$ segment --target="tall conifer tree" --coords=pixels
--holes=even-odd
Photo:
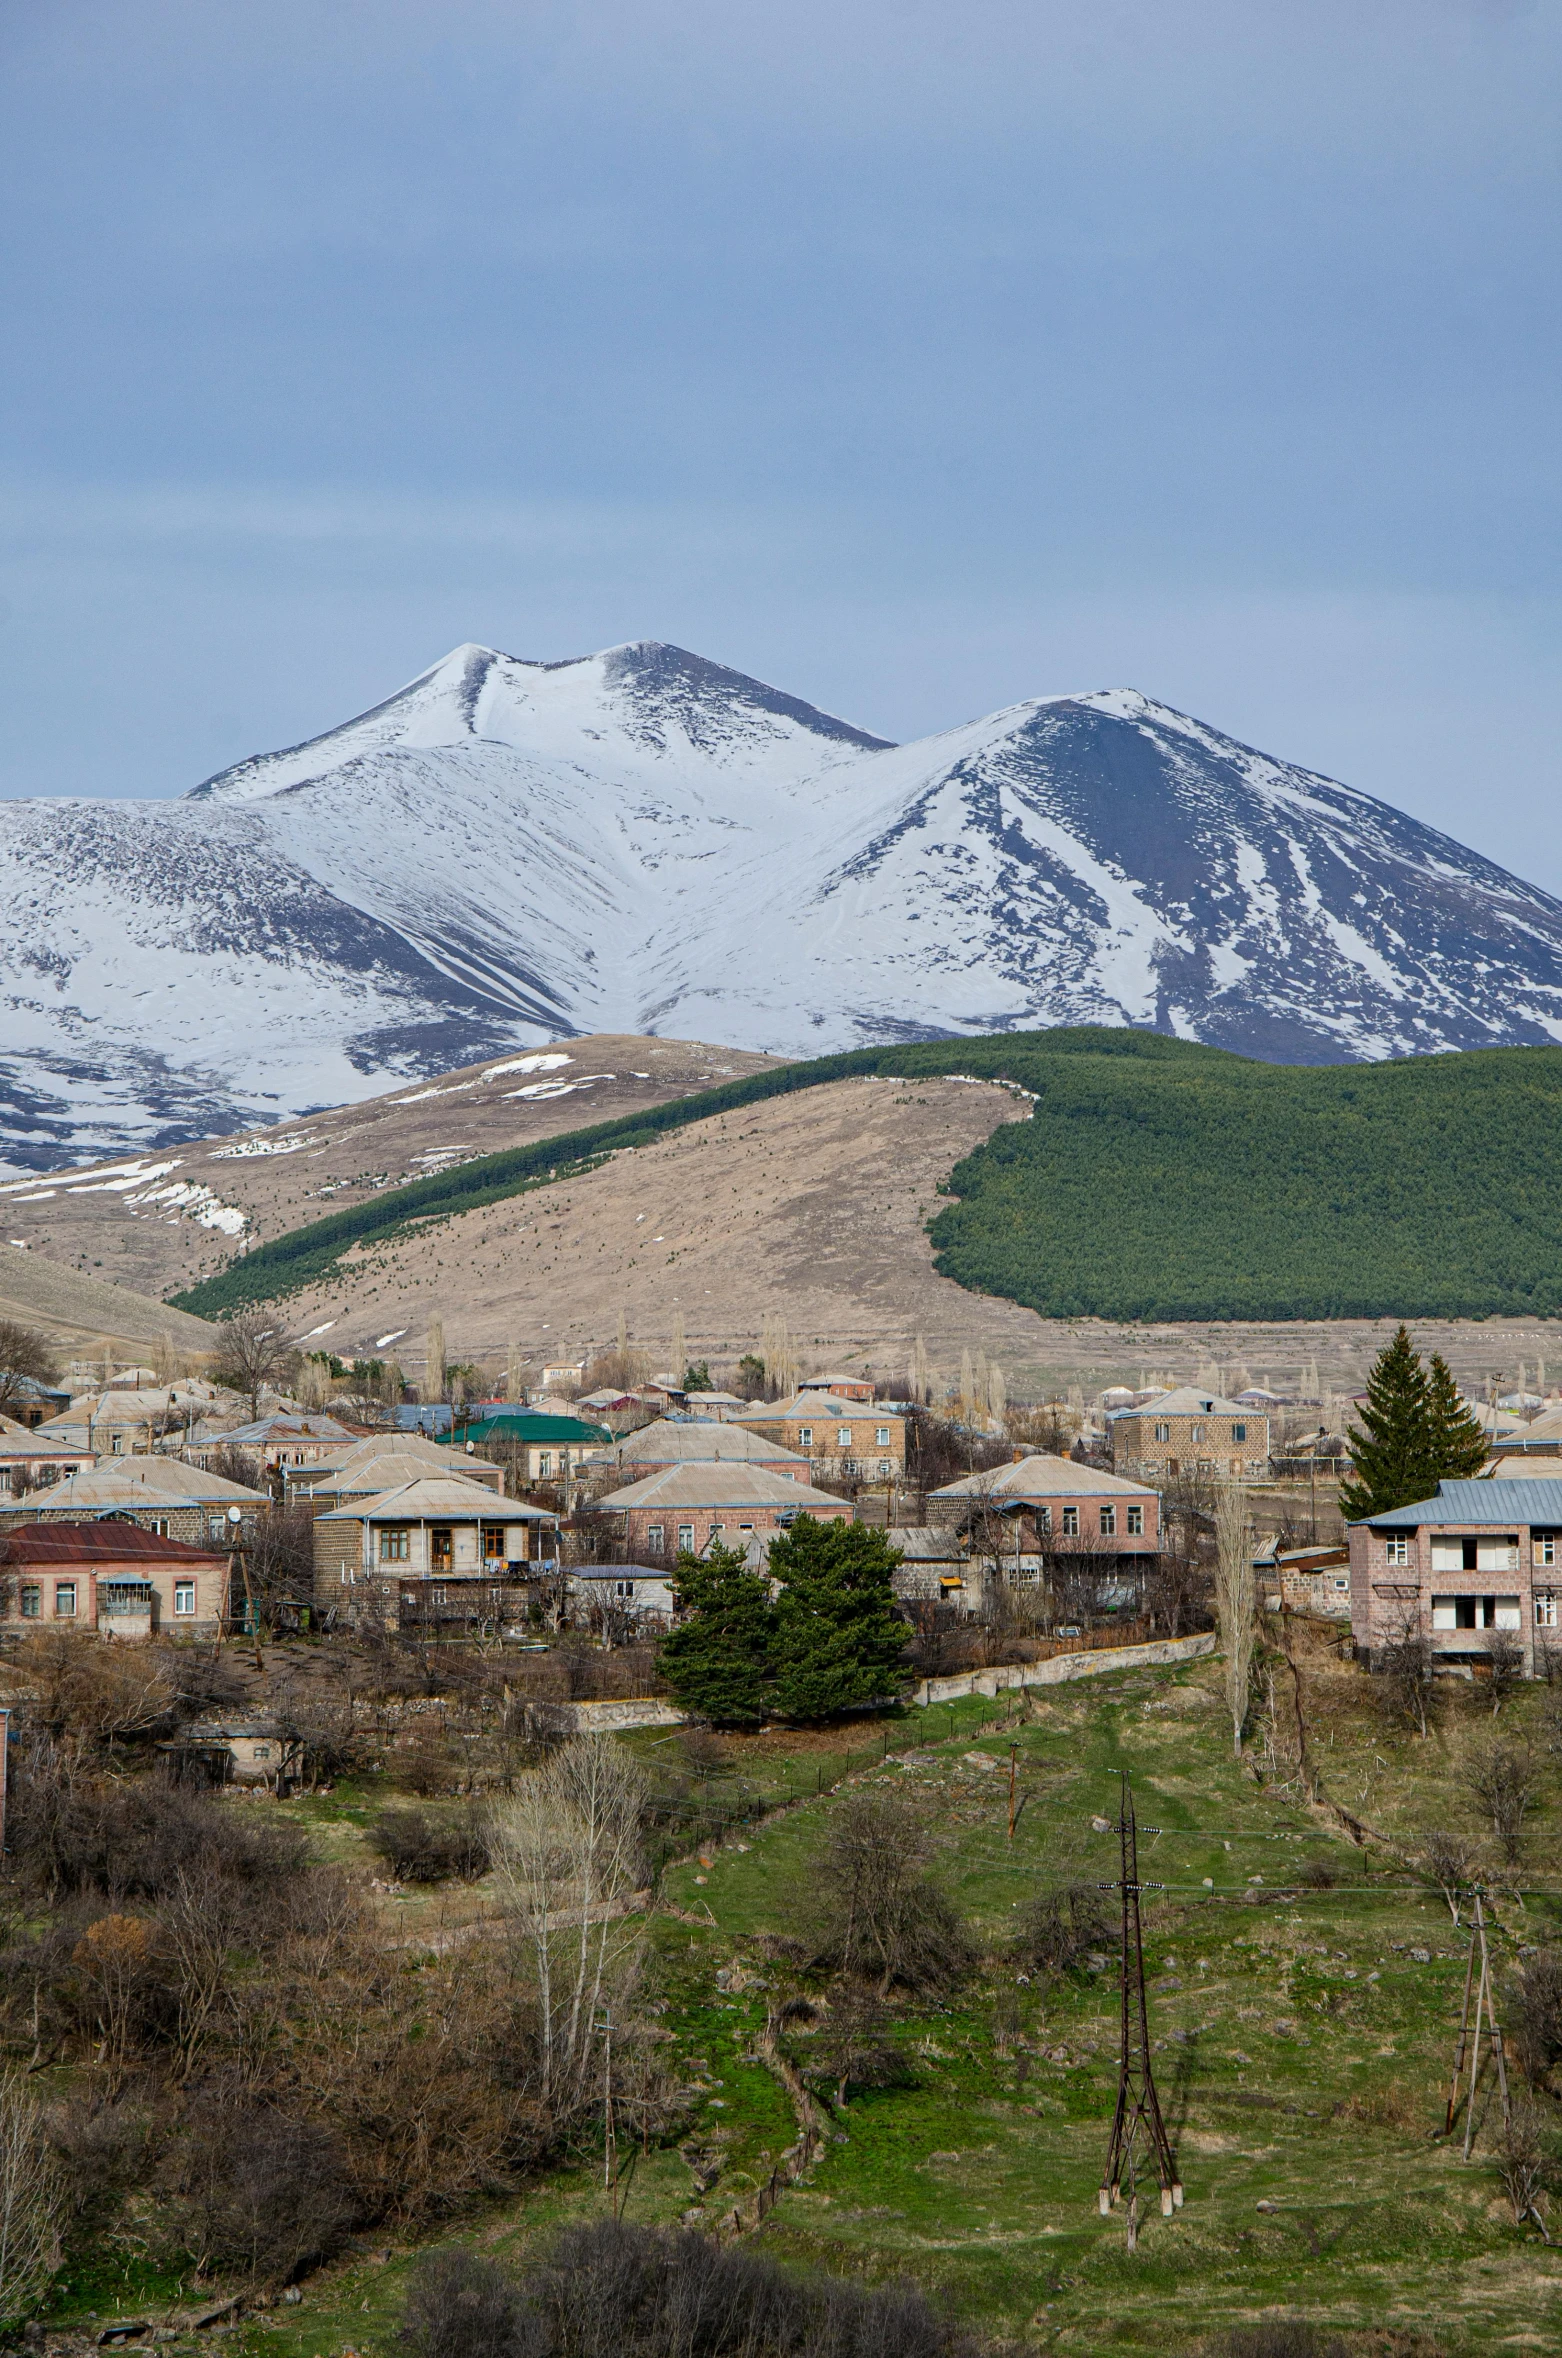
[[[1472,1478],[1479,1474],[1488,1453],[1488,1439],[1477,1417],[1458,1391],[1452,1372],[1440,1354],[1432,1355],[1427,1381],[1433,1459],[1439,1480]]]
[[[1403,1324],[1373,1364],[1359,1424],[1346,1434],[1354,1477],[1340,1488],[1340,1509],[1348,1521],[1362,1519],[1425,1499],[1436,1491],[1437,1477],[1432,1414],[1426,1373]]]
[[[749,1571],[743,1552],[714,1546],[704,1558],[680,1552],[674,1578],[684,1615],[663,1640],[659,1662],[679,1705],[687,1712],[727,1727],[757,1727],[769,1711],[776,1639],[776,1616],[767,1577]]]
[[[910,1632],[895,1608],[891,1575],[901,1558],[881,1529],[866,1525],[817,1521],[805,1514],[770,1546],[770,1569],[782,1582],[776,1605],[777,1663],[775,1706],[785,1718],[817,1720],[891,1692],[901,1683],[903,1656]]]

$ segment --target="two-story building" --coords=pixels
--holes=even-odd
[[[1107,1417],[1106,1424],[1114,1472],[1151,1483],[1187,1477],[1233,1480],[1259,1480],[1267,1476],[1270,1456],[1270,1421],[1265,1411],[1186,1385]]]
[[[1537,1657],[1562,1644],[1558,1605],[1562,1595],[1562,1480],[1531,1476],[1443,1481],[1434,1497],[1349,1525],[1351,1627],[1358,1650],[1370,1661],[1376,1648],[1406,1635],[1428,1637],[1437,1655],[1451,1663],[1478,1664],[1490,1651],[1493,1634],[1504,1631],[1523,1653],[1526,1675],[1536,1675]]]
[[[413,1481],[443,1477],[473,1481],[497,1495],[505,1494],[504,1470],[489,1461],[446,1447],[415,1433],[397,1432],[373,1437],[314,1465],[282,1468],[287,1498],[308,1503],[316,1515],[401,1487]]]
[[[302,1467],[320,1464],[365,1437],[360,1429],[351,1429],[325,1413],[276,1410],[253,1421],[183,1439],[177,1434],[166,1437],[161,1447],[167,1452],[176,1451],[188,1463],[205,1466],[220,1452],[237,1451],[270,1472],[280,1467]]]
[[[41,1437],[35,1429],[12,1417],[0,1415],[0,1489],[20,1498],[32,1491],[48,1487],[95,1464],[94,1454],[88,1449]]]
[[[753,1404],[734,1421],[808,1461],[813,1479],[876,1483],[902,1480],[906,1454],[906,1406],[898,1402],[856,1401],[819,1389],[799,1392],[783,1402]]]
[[[372,1604],[392,1627],[449,1620],[503,1623],[525,1615],[525,1592],[558,1573],[559,1520],[547,1511],[503,1497],[466,1479],[435,1475],[338,1506],[317,1516],[314,1524],[315,1596],[318,1611],[335,1610],[349,1621],[361,1618]]]
[[[563,1485],[578,1479],[586,1455],[611,1443],[613,1435],[605,1425],[577,1417],[545,1414],[534,1410],[503,1407],[469,1420],[459,1420],[452,1432],[456,1444],[501,1451],[517,1465],[522,1480],[529,1485]]]

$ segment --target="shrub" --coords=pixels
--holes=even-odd
[[[874,1976],[885,1994],[894,1984],[925,1991],[948,1986],[969,1968],[975,1956],[971,1938],[949,1899],[925,1873],[930,1847],[922,1821],[904,1798],[895,1794],[861,1789],[849,1793],[836,1805],[818,1872],[818,1955],[846,1972]]]
[[[1088,1952],[1113,1941],[1114,1936],[1101,1895],[1087,1884],[1075,1881],[1057,1885],[1028,1902],[1019,1914],[1014,1940],[1015,1961],[1033,1975],[1056,1978],[1076,1968]]]
[[[40,2302],[60,2264],[59,2231],[62,2209],[58,2170],[46,2134],[42,2113],[19,2070],[0,2074],[0,2249],[0,2333],[25,2320]]]
[[[1222,2358],[1348,2358],[1346,2346],[1340,2336],[1322,2334],[1318,2328],[1300,2319],[1275,2319],[1229,2329],[1222,2343]]]
[[[16,1648],[12,1660],[23,1684],[31,1692],[33,1717],[54,1736],[76,1736],[97,1744],[171,1725],[174,1692],[153,1650],[141,1646],[107,1645],[86,1631],[49,1629],[27,1639]]]
[[[211,2092],[194,2109],[177,2159],[175,2184],[182,2202],[178,2221],[188,2248],[202,2265],[243,2269],[249,2277],[287,2280],[337,2250],[354,2223],[354,2205],[345,2183],[343,2156],[330,2134],[318,2123],[225,2089]]]
[[[1535,1778],[1533,1761],[1526,1748],[1493,1743],[1472,1755],[1465,1767],[1465,1783],[1486,1817],[1510,1862],[1519,1857],[1525,1819],[1534,1801]]]
[[[542,2358],[547,2348],[546,2335],[536,2312],[525,2303],[514,2281],[495,2263],[464,2248],[433,2251],[421,2256],[411,2274],[407,2303],[398,2341],[411,2358]]]
[[[400,1808],[383,1810],[369,1831],[370,1844],[400,1881],[431,1883],[454,1877],[471,1880],[486,1872],[491,1861],[486,1823],[471,1807],[457,1815],[437,1816],[418,1809]]]
[[[1507,2016],[1513,2052],[1530,2087],[1541,2087],[1562,2055],[1562,1952],[1545,1950],[1520,1964],[1511,1980]]]

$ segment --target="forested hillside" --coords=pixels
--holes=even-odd
[[[1142,1031],[1082,1028],[864,1050],[767,1071],[615,1121],[482,1158],[279,1237],[177,1299],[206,1317],[248,1302],[282,1298],[330,1274],[349,1252],[567,1176],[703,1119],[860,1073],[911,1078],[963,1074],[1009,1081],[1035,1097],[1033,1120],[1005,1126],[950,1174],[951,1203],[931,1227],[939,1271],[965,1287],[1018,1301],[1046,1316],[1164,1319],[1554,1315],[1562,1310],[1562,1049],[1508,1049],[1337,1068],[1269,1065]]]

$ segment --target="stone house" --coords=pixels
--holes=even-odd
[[[856,1404],[873,1402],[876,1388],[872,1379],[841,1374],[820,1374],[799,1379],[796,1388],[797,1396],[804,1397],[816,1393],[836,1396]]]
[[[544,1510],[496,1495],[484,1486],[457,1477],[419,1478],[372,1496],[353,1499],[316,1516],[314,1527],[316,1609],[358,1619],[372,1604],[393,1628],[415,1621],[454,1619],[506,1620],[525,1614],[524,1602],[499,1592],[532,1588],[557,1574],[560,1520]]]
[[[691,1415],[662,1418],[588,1457],[583,1470],[591,1474],[617,1474],[620,1481],[640,1479],[652,1472],[682,1463],[750,1463],[805,1484],[810,1474],[809,1460],[741,1424],[709,1422]]]
[[[806,1513],[821,1521],[853,1520],[850,1502],[757,1464],[696,1461],[670,1466],[601,1497],[588,1511],[622,1539],[634,1559],[654,1561],[685,1551],[704,1555],[714,1544],[740,1549],[768,1539]]]
[[[529,1484],[562,1483],[579,1477],[585,1455],[613,1442],[613,1434],[600,1423],[570,1416],[544,1414],[537,1411],[504,1408],[456,1426],[454,1436],[458,1443],[513,1452],[523,1480]]]
[[[209,1638],[219,1630],[226,1610],[230,1557],[226,1552],[190,1546],[124,1520],[33,1521],[15,1526],[0,1539],[0,1633],[18,1638],[44,1627],[69,1627],[119,1639],[144,1639],[156,1634]]]
[[[314,1465],[282,1469],[288,1500],[308,1502],[317,1514],[424,1479],[443,1477],[470,1480],[500,1496],[505,1493],[504,1469],[484,1459],[453,1450],[414,1434],[397,1432],[373,1437]]]
[[[1405,1634],[1428,1637],[1437,1656],[1451,1663],[1478,1665],[1488,1655],[1495,1635],[1503,1633],[1520,1647],[1527,1676],[1546,1669],[1545,1656],[1562,1642],[1562,1478],[1524,1477],[1441,1482],[1436,1496],[1348,1526],[1351,1626],[1357,1648],[1369,1661],[1377,1648]]]
[[[615,1623],[637,1632],[665,1629],[673,1619],[676,1603],[672,1579],[666,1568],[630,1563],[570,1567],[564,1575],[567,1602],[573,1618],[583,1618],[590,1629],[610,1634]]]
[[[364,1436],[325,1413],[276,1410],[252,1422],[191,1438],[186,1444],[175,1441],[180,1456],[189,1463],[206,1467],[217,1452],[232,1449],[253,1458],[267,1470],[314,1465],[335,1456]]]
[[[1107,1418],[1107,1432],[1115,1472],[1150,1482],[1193,1476],[1251,1481],[1266,1478],[1270,1466],[1270,1420],[1265,1411],[1185,1385]]]
[[[906,1405],[898,1402],[854,1402],[831,1392],[802,1390],[786,1401],[752,1404],[734,1421],[807,1460],[814,1478],[874,1483],[903,1480],[906,1455]]]
[[[1023,1545],[1023,1523],[1030,1520],[1033,1550],[1059,1555],[1086,1553],[1111,1558],[1152,1558],[1160,1549],[1160,1496],[1145,1484],[1050,1453],[1034,1453],[1006,1466],[964,1477],[929,1494],[928,1507],[933,1519],[969,1527],[992,1514],[1013,1523],[1016,1542]]]
[[[160,1456],[139,1456],[106,1462],[58,1482],[41,1496],[36,1494],[24,1505],[0,1506],[0,1532],[34,1520],[78,1521],[110,1516],[136,1524],[159,1536],[199,1547],[229,1548],[253,1537],[257,1519],[270,1503],[259,1492],[183,1462]]]
[[[0,1495],[7,1491],[19,1498],[91,1467],[95,1462],[93,1451],[42,1436],[38,1430],[12,1417],[0,1415]]]

